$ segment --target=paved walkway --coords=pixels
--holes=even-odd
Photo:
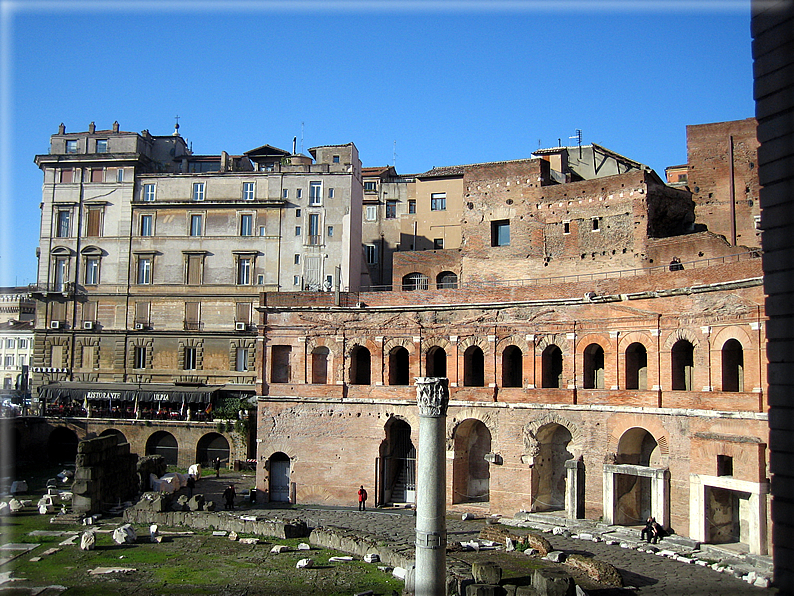
[[[593,531],[597,523],[581,520],[579,528],[572,527],[571,531],[586,531],[602,535],[603,540],[599,542],[577,538],[572,535],[543,534],[556,550],[587,555],[610,563],[620,571],[627,588],[599,590],[591,593],[600,596],[636,594],[643,596],[730,596],[744,594],[773,594],[775,590],[753,586],[736,576],[732,571],[742,575],[752,572],[764,577],[771,577],[771,570],[762,561],[754,566],[752,561],[708,551],[700,551],[664,540],[656,548],[673,551],[686,560],[699,558],[729,569],[721,572],[694,562],[683,562],[673,558],[639,550],[650,546],[638,540],[637,530],[614,527]],[[304,519],[310,527],[334,526],[378,537],[388,542],[412,545],[415,537],[415,518],[412,511],[395,509],[369,509],[362,513],[353,508],[333,508],[307,505],[296,507],[286,506],[290,517]],[[447,521],[449,543],[476,539],[486,520],[482,518],[462,522],[459,514],[449,514]],[[218,481],[204,477],[195,492],[214,492],[209,487],[221,489],[222,484],[231,481],[238,486],[238,496],[249,481],[223,477]],[[279,508],[277,504],[253,505],[246,499],[239,497],[236,510],[240,513],[275,513]],[[522,528],[551,529],[552,523],[503,519],[502,523],[520,535]]]

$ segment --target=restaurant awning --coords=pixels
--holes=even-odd
[[[92,383],[56,382],[39,387],[39,397],[49,403],[67,403],[73,401],[81,402],[85,400],[92,401],[106,400],[117,401],[125,401],[154,402],[185,403],[210,403],[223,386],[183,386],[166,384],[134,383]]]

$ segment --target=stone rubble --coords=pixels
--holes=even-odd
[[[662,548],[648,543],[640,539],[638,529],[619,526],[608,526],[592,520],[566,520],[543,518],[532,513],[520,512],[513,518],[501,518],[500,524],[514,527],[529,528],[557,535],[595,542],[603,541],[607,545],[653,554],[686,564],[708,567],[717,572],[736,576],[749,584],[761,587],[771,586],[772,569],[770,557],[733,554],[712,545],[703,545],[687,538],[674,535],[661,540]],[[710,563],[715,559],[719,560],[714,563]]]

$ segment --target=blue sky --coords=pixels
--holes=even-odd
[[[750,0],[681,1],[495,0],[491,2],[351,1],[107,1],[0,0],[2,88],[0,95],[0,286],[35,283],[42,176],[32,159],[48,150],[49,138],[63,121],[68,131],[85,131],[92,120],[102,130],[118,120],[122,130],[171,134],[178,113],[181,132],[197,153],[240,153],[266,143],[289,150],[294,136],[305,149],[318,145],[355,142],[365,167],[394,163],[399,173],[418,173],[436,166],[525,158],[539,146],[553,146],[582,130],[584,143],[595,142],[654,168],[662,177],[666,166],[686,163],[685,125],[753,117]]]

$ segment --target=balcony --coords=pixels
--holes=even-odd
[[[75,292],[75,282],[53,282],[51,283],[47,283],[29,284],[28,288],[31,294],[36,298],[46,297],[53,294],[64,296],[72,296]]]
[[[201,331],[203,328],[203,322],[199,321],[192,321],[184,320],[184,330],[189,331]]]

